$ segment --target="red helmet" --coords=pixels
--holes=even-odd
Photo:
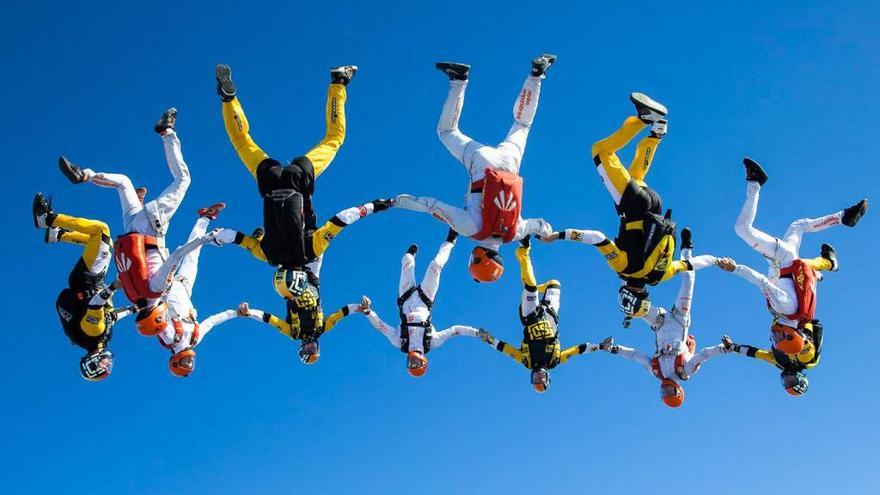
[[[771,333],[775,348],[786,354],[798,354],[804,347],[805,343],[804,334],[799,330],[789,326],[777,323],[774,323],[771,329]]]
[[[684,399],[684,391],[680,385],[673,380],[669,379],[663,379],[661,383],[661,398],[666,405],[672,408],[680,407],[683,403]]]
[[[422,376],[426,373],[428,361],[424,354],[419,351],[412,351],[407,354],[407,372],[412,376],[417,378]]]
[[[503,261],[498,252],[481,246],[478,246],[473,249],[470,259],[469,266],[469,270],[474,280],[478,282],[493,282],[499,279],[502,275],[504,270]]]
[[[196,352],[192,349],[186,349],[178,353],[172,355],[169,361],[169,368],[172,374],[179,377],[185,377],[194,371],[195,365]]]
[[[140,310],[137,315],[136,320],[136,326],[139,333],[145,336],[154,336],[163,331],[167,327],[166,310],[167,308],[165,302],[160,302],[154,307]]]

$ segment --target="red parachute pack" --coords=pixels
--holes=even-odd
[[[818,277],[816,271],[802,259],[797,259],[788,267],[780,269],[780,277],[787,277],[793,279],[798,305],[798,309],[796,313],[784,316],[790,320],[801,322],[808,322],[814,319],[817,297],[816,286]]]
[[[163,294],[159,292],[154,292],[149,289],[149,272],[146,254],[146,248],[157,248],[157,240],[153,237],[135,233],[130,233],[118,237],[114,245],[115,253],[115,260],[118,272],[118,276],[122,284],[127,297],[133,304],[140,304],[141,300],[158,298]]]
[[[475,240],[482,240],[492,236],[502,238],[505,243],[512,241],[515,237],[522,207],[522,195],[523,179],[518,175],[505,171],[498,171],[487,168],[485,172],[485,178],[475,182],[471,185],[471,192],[477,192],[482,190],[482,229],[471,237]]]

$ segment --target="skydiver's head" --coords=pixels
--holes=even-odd
[[[536,368],[531,371],[531,375],[530,377],[532,385],[536,392],[543,393],[549,389],[550,383],[550,372],[545,368]]]
[[[427,369],[428,361],[423,352],[419,351],[410,351],[407,355],[407,372],[414,377],[421,377],[426,373]]]
[[[775,322],[771,328],[771,332],[774,348],[786,354],[799,354],[804,348],[806,339],[804,333],[800,330],[790,326]]]
[[[504,269],[504,265],[503,260],[500,256],[498,251],[481,246],[477,246],[472,251],[469,263],[469,271],[471,275],[476,282],[493,282],[497,280],[502,276]]]
[[[148,336],[154,336],[165,330],[168,324],[167,306],[165,302],[160,302],[154,306],[142,309],[137,314],[135,323],[138,331],[141,335]]]
[[[100,345],[98,348],[82,357],[80,361],[80,371],[83,378],[88,381],[100,381],[105,379],[111,374],[113,366],[113,353],[108,349]]]
[[[677,408],[682,405],[685,397],[683,388],[675,381],[667,378],[662,380],[661,385],[661,398],[668,407]]]
[[[318,340],[317,338],[305,338],[301,343],[298,350],[299,357],[302,363],[306,365],[311,365],[316,363],[320,356],[320,350]]]
[[[192,373],[195,369],[196,353],[194,349],[190,348],[172,355],[169,361],[169,368],[172,374],[179,377],[185,377]]]
[[[788,393],[793,396],[799,396],[804,394],[808,391],[809,383],[806,375],[801,372],[789,371],[783,371],[780,376],[782,384],[786,391]]]
[[[278,268],[275,273],[273,282],[276,292],[282,297],[287,300],[293,300],[297,298],[306,291],[309,285],[310,285],[308,275],[305,271],[299,270],[294,270],[283,268]]]
[[[618,290],[619,309],[629,318],[635,318],[642,317],[648,314],[651,306],[647,289],[633,285],[625,284]]]

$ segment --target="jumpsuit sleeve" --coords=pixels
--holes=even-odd
[[[237,317],[238,316],[236,311],[230,309],[210,316],[199,323],[199,337],[197,343],[201,342],[204,338],[214,327]]]
[[[260,241],[253,237],[237,231],[234,243],[247,250],[256,258],[262,261],[267,261],[266,257],[260,245]]]
[[[451,338],[457,336],[465,336],[478,337],[478,329],[469,326],[459,325],[454,325],[440,332],[435,332],[431,340],[431,348],[434,349],[438,348]]]
[[[647,371],[653,375],[653,371],[651,365],[651,359],[643,353],[635,349],[626,347],[625,346],[615,345],[612,350],[612,354],[618,354],[637,363],[642,365]]]
[[[115,290],[108,286],[104,288],[90,299],[88,305],[87,310],[80,323],[80,327],[85,334],[91,337],[96,337],[103,334],[106,329],[106,321],[107,311],[112,311],[112,306],[110,303]]]
[[[724,353],[724,349],[723,345],[720,344],[708,347],[702,349],[691,358],[685,365],[685,371],[686,375],[693,375],[699,368],[702,363],[708,360]]]
[[[290,336],[291,332],[290,326],[286,321],[282,320],[271,314],[260,310],[251,309],[248,318],[268,324],[274,327],[283,334]]]
[[[539,218],[537,219],[520,219],[520,220],[517,226],[517,232],[513,240],[519,240],[529,235],[541,238],[548,236],[552,233],[552,226],[544,219]]]
[[[371,325],[388,339],[392,346],[400,347],[401,343],[399,328],[393,327],[384,322],[380,317],[375,310],[371,310],[366,316]]]
[[[380,200],[376,200],[359,206],[348,208],[338,213],[315,232],[312,237],[312,246],[315,256],[321,256],[328,248],[331,242],[344,228],[353,224],[362,218],[375,212],[382,211],[388,207],[385,203]]]
[[[599,348],[596,345],[588,343],[585,343],[570,347],[564,350],[560,354],[560,364],[565,363],[568,359],[582,354],[595,352]]]
[[[519,363],[522,363],[522,353],[520,350],[501,340],[497,340],[494,346],[496,350],[503,353],[507,355]]]
[[[739,345],[736,350],[739,354],[764,361],[776,367],[780,367],[771,351],[762,349],[748,345]]]
[[[349,304],[342,307],[338,310],[329,316],[325,321],[324,329],[324,333],[328,332],[332,329],[344,318],[350,315],[359,305],[353,304]]]

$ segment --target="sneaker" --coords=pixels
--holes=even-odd
[[[214,220],[218,217],[216,216],[226,207],[226,203],[220,202],[211,205],[207,207],[201,208],[198,211],[198,217],[204,217],[210,220]]]
[[[418,250],[418,245],[414,244],[412,245],[410,245],[406,252],[411,255],[415,256],[417,254]]]
[[[826,243],[821,245],[820,251],[821,257],[831,262],[831,267],[830,271],[837,272],[839,268],[838,260],[836,252],[832,246]]]
[[[636,109],[638,116],[642,122],[648,124],[656,122],[667,116],[667,110],[665,106],[655,101],[643,93],[634,92],[629,96]]]
[[[331,68],[330,72],[331,76],[331,83],[338,84],[348,85],[358,71],[358,67],[354,65],[347,65]]]
[[[692,236],[692,232],[689,228],[685,228],[680,232],[681,242],[681,249],[692,249],[693,247]]]
[[[747,157],[742,160],[746,171],[746,182],[756,182],[760,185],[763,186],[768,179],[768,175],[757,162]]]
[[[470,65],[450,62],[439,62],[435,64],[435,68],[443,72],[448,76],[450,80],[459,80],[464,81],[468,79]]]
[[[82,168],[74,164],[64,156],[60,156],[58,160],[60,170],[71,183],[78,184],[85,182],[87,177]]]
[[[845,209],[841,220],[844,225],[851,227],[855,227],[866,212],[868,207],[868,203],[867,199],[863,199],[856,204]]]
[[[458,232],[451,228],[450,228],[447,233],[446,242],[452,243],[452,244],[456,243],[457,240],[459,236]]]
[[[154,126],[154,131],[160,135],[164,135],[167,130],[171,129],[173,130],[175,125],[177,113],[178,112],[175,107],[171,107],[165,111],[159,119]]]
[[[236,88],[234,83],[231,78],[231,69],[228,65],[222,64],[218,64],[215,69],[215,75],[217,83],[217,93],[221,98],[222,101],[227,102],[232,101],[236,96]]]
[[[55,216],[51,206],[51,199],[45,197],[39,192],[34,196],[32,210],[35,227],[43,229],[49,228]]]
[[[545,74],[548,69],[555,63],[557,56],[552,54],[543,54],[532,60],[532,76],[539,77]]]

